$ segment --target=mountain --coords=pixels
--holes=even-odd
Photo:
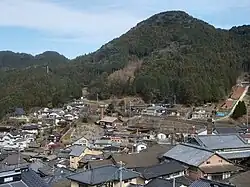
[[[98,80],[92,81],[89,88],[90,92],[90,96],[95,97],[97,92],[101,98],[106,98],[112,95],[122,96],[125,95],[140,95],[147,101],[157,101],[169,100],[175,96],[178,102],[183,103],[200,103],[206,101],[216,101],[224,97],[230,90],[242,70],[242,63],[250,63],[249,56],[246,56],[247,49],[242,47],[243,41],[249,41],[243,33],[236,32],[237,28],[230,30],[217,29],[205,22],[192,17],[184,12],[178,11],[170,11],[157,14],[140,23],[125,34],[104,45],[94,53],[77,59],[81,66],[88,64],[96,65],[95,71],[102,75]]]
[[[89,97],[96,98],[96,94],[99,94],[100,99],[108,98],[113,95],[120,97],[127,95],[140,95],[144,100],[149,102],[170,100],[175,97],[178,103],[200,103],[210,101],[217,101],[225,96],[230,90],[232,85],[235,84],[237,77],[244,71],[249,71],[250,58],[249,51],[250,44],[249,31],[249,26],[235,27],[229,30],[217,29],[211,25],[201,20],[194,18],[186,13],[181,11],[169,11],[167,12],[159,13],[140,23],[126,33],[104,45],[97,51],[86,55],[80,56],[68,63],[63,63],[70,61],[56,53],[46,52],[44,54],[33,57],[29,55],[23,55],[27,59],[35,59],[25,61],[24,65],[20,65],[23,60],[5,60],[3,68],[8,64],[9,70],[0,72],[0,115],[12,110],[14,106],[23,107],[27,109],[34,106],[57,105],[66,101],[72,97],[80,97],[82,86],[87,86],[90,93]],[[37,65],[45,63],[56,64],[48,75],[43,67]],[[13,54],[14,59],[23,54]],[[24,69],[10,69],[13,68],[22,68],[29,67]],[[57,64],[54,62],[61,62]]]
[[[61,63],[67,63],[69,60],[65,57],[56,52],[50,51],[45,52],[41,54],[34,56],[24,53],[15,53],[11,51],[0,51],[0,69],[5,69],[26,68],[32,66],[41,66],[45,65],[56,66],[60,64]]]

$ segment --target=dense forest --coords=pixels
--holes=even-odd
[[[135,95],[140,96],[147,102],[171,100],[174,96],[179,103],[201,103],[209,101],[216,101],[224,97],[229,91],[242,71],[249,71],[250,59],[250,26],[233,27],[229,30],[218,29],[181,11],[169,11],[157,14],[138,24],[122,36],[111,41],[95,52],[70,60],[55,52],[47,52],[36,56],[20,53],[6,52],[0,52],[0,117],[15,107],[23,107],[27,109],[36,106],[57,106],[74,97],[80,97],[82,87],[87,86],[90,98],[96,98],[97,93],[102,100],[114,95],[120,97],[127,95]],[[50,67],[49,74],[46,70],[47,65]]]

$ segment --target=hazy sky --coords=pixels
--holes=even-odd
[[[97,49],[102,45],[112,39],[119,36],[134,26],[140,21],[145,19],[156,13],[169,10],[183,10],[195,17],[202,19],[217,27],[225,28],[229,28],[234,25],[250,24],[250,0],[89,0],[0,0],[0,50],[12,50],[16,52],[24,52],[33,54],[37,54],[47,50],[53,50],[63,54],[69,58],[73,58],[79,55],[93,51]]]

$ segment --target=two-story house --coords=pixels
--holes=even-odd
[[[80,161],[84,156],[88,154],[89,155],[99,155],[103,153],[100,151],[98,151],[92,150],[85,146],[74,145],[70,147],[71,151],[69,155],[70,157],[70,167],[74,169],[78,169],[80,163],[79,163]]]
[[[76,140],[73,144],[74,145],[84,146],[88,147],[89,145],[89,140],[87,138],[83,137],[79,138],[81,139]]]
[[[214,151],[225,158],[234,161],[241,161],[239,160],[250,158],[250,144],[249,144],[238,134],[218,134],[216,135],[204,135],[196,136],[188,140],[188,144],[189,143],[208,149],[209,149]]]
[[[164,154],[165,159],[175,160],[187,166],[188,166],[187,172],[186,174],[192,178],[194,179],[205,178],[219,181],[230,177],[232,173],[235,173],[241,170],[241,168],[236,166],[218,154],[212,151],[202,147],[189,144],[178,144]]]

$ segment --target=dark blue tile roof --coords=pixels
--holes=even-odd
[[[108,166],[103,166],[101,167],[88,170],[85,171],[80,173],[74,174],[69,176],[68,179],[84,184],[94,185],[101,184],[105,182],[112,181],[118,181],[119,179],[119,167],[110,165]],[[123,180],[126,180],[135,178],[139,176],[140,174],[137,173],[127,169],[123,169],[122,172]]]

